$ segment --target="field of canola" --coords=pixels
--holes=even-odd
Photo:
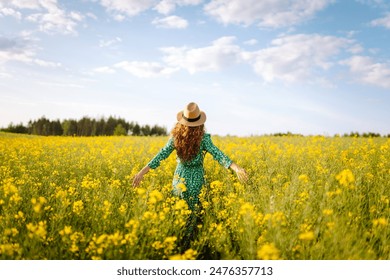
[[[317,259],[390,259],[389,201],[390,197],[390,140],[385,138],[370,139],[327,137],[212,137],[213,142],[232,159],[247,170],[250,180],[244,184],[239,183],[234,174],[222,167],[207,154],[205,161],[207,185],[203,188],[201,200],[204,211],[203,224],[199,225],[199,233],[188,251],[180,252],[178,245],[189,211],[185,202],[171,195],[171,182],[176,163],[175,152],[159,168],[148,173],[139,188],[134,189],[131,185],[133,177],[165,144],[169,137],[104,137],[86,138],[22,136],[0,133],[0,259],[239,259]]]

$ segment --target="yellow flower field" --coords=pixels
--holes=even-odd
[[[169,137],[105,137],[87,138],[23,136],[0,133],[0,259],[248,259],[390,259],[390,212],[389,208],[390,190],[390,140],[382,138],[294,137],[212,137],[215,144],[248,172],[250,179],[246,184],[239,183],[234,174],[220,166],[210,155],[206,155],[205,166],[208,185],[204,187],[201,196],[204,218],[197,238],[186,252],[179,252],[178,247],[189,212],[185,202],[171,195],[171,182],[177,158],[173,153],[159,168],[148,173],[140,187],[134,189],[131,185],[133,176],[150,160],[167,141]]]

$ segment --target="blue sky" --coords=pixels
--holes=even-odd
[[[188,102],[195,101],[207,115],[206,128],[212,134],[244,136],[248,135],[291,131],[295,133],[332,135],[337,133],[364,132],[390,133],[390,50],[388,46],[390,39],[390,1],[378,0],[207,0],[24,0],[0,0],[0,126],[36,119],[42,116],[53,119],[118,116],[141,124],[160,125],[170,130],[175,123],[175,116]]]

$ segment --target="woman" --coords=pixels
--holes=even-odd
[[[151,168],[154,169],[158,167],[161,161],[165,159],[176,149],[178,158],[178,162],[173,180],[173,193],[184,199],[188,204],[190,210],[192,210],[192,214],[187,225],[187,231],[185,239],[187,239],[187,247],[189,240],[193,238],[193,231],[199,218],[198,214],[200,209],[199,196],[202,187],[205,183],[204,174],[203,162],[205,154],[208,152],[223,166],[234,170],[241,181],[246,181],[248,177],[244,169],[236,164],[213,144],[209,134],[205,133],[204,126],[206,119],[206,114],[200,110],[196,103],[191,102],[184,109],[177,114],[177,123],[171,133],[171,137],[166,145],[160,151],[135,177],[133,181],[133,186],[138,186],[144,176]],[[183,192],[182,183],[185,187]]]

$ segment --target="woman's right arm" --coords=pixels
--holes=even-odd
[[[242,182],[246,182],[248,180],[248,176],[245,170],[246,169],[244,169],[236,164],[237,163],[232,162],[232,164],[228,167],[231,168],[237,175],[238,179]]]
[[[247,181],[248,180],[248,176],[245,170],[241,167],[235,163],[226,155],[214,145],[209,134],[205,134],[205,147],[206,151],[210,153],[214,158],[216,160],[222,165],[227,168],[229,168],[233,170],[237,175],[238,179],[243,182]]]
[[[205,134],[204,137],[204,149],[213,156],[214,159],[220,163],[218,164],[220,164],[226,168],[230,168],[228,167],[232,164],[232,160],[218,148],[215,146],[211,139],[211,138],[210,134]]]

